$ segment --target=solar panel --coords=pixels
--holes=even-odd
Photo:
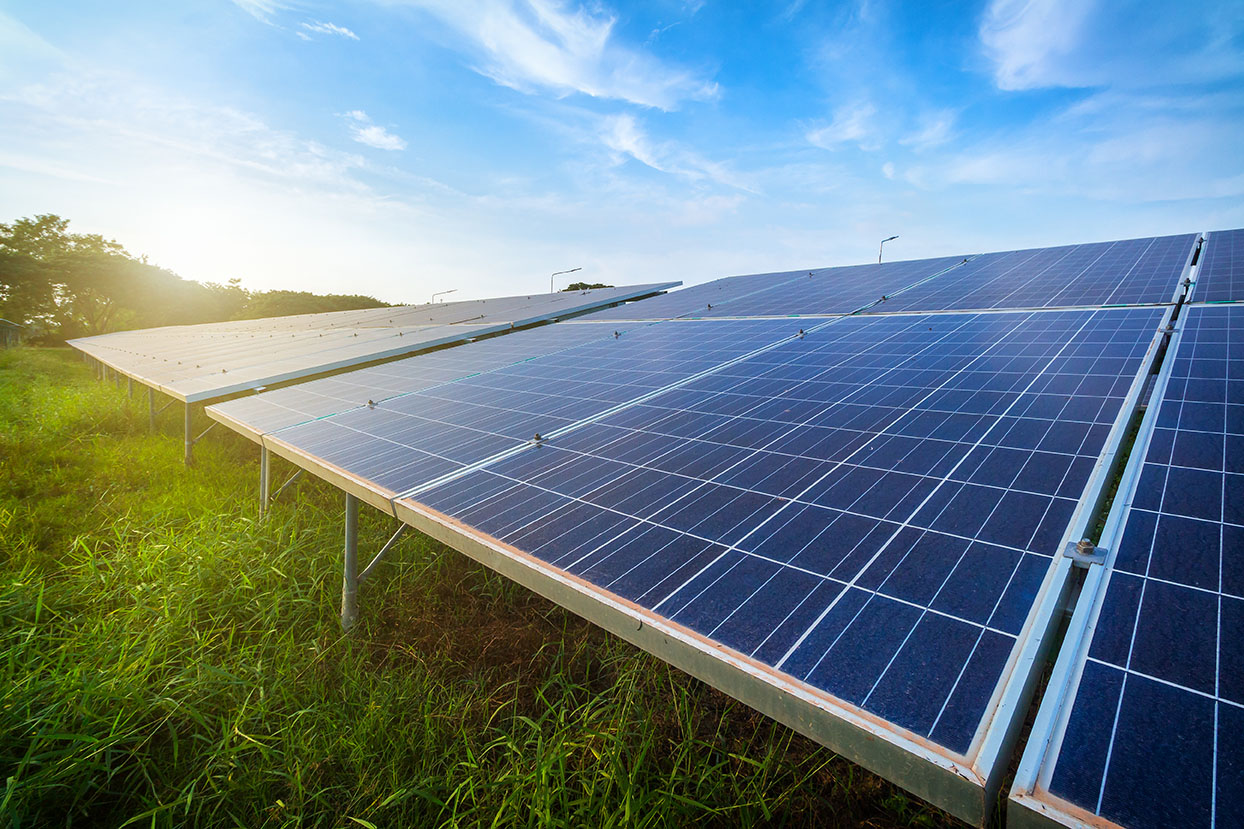
[[[940,258],[728,277],[593,314],[592,320],[623,320],[844,314],[853,312],[883,297],[962,263],[963,257]]]
[[[587,337],[591,341],[427,388],[417,368],[403,376],[414,378],[410,391],[400,393],[391,385],[387,399],[271,433],[265,443],[274,439],[367,479],[375,489],[394,494],[495,455],[525,446],[538,434],[545,435],[686,379],[793,335],[800,329],[797,320],[751,320],[743,321],[672,321],[620,330],[612,324],[575,323],[569,339]],[[480,344],[461,346],[463,360],[472,359]],[[221,407],[208,409],[212,417],[241,409]],[[303,387],[316,393],[322,380]],[[244,417],[235,413],[230,420],[246,423]]]
[[[726,277],[614,308],[596,311],[589,318],[596,321],[622,321],[670,319],[702,316],[703,311],[753,295],[766,292],[805,278],[818,270],[798,270],[792,271],[742,275]]]
[[[1192,253],[1196,234],[985,254],[974,258],[964,265],[871,307],[868,312],[885,313],[912,311],[1037,308],[1166,303],[1173,301]]]
[[[965,257],[945,257],[932,259],[901,261],[823,269],[771,289],[702,310],[698,315],[708,317],[741,316],[820,315],[851,313],[880,301],[887,295],[903,290],[916,283],[948,273],[965,262]]]
[[[1216,231],[1207,235],[1207,239],[1198,265],[1195,294],[1194,298],[1198,301],[1214,302],[1244,300],[1244,229]]]
[[[73,340],[69,344],[110,367],[168,395],[188,403],[217,399],[261,386],[414,352],[589,310],[666,289],[678,283],[668,283],[427,305],[371,309],[127,331]]]
[[[1155,393],[1157,402],[1146,417],[1129,470],[1103,533],[1102,545],[1111,549],[1105,564],[1092,566],[1017,779],[1011,815],[1021,819],[1037,815],[1069,825],[1110,823],[1131,827],[1244,825],[1244,564],[1244,306],[1190,306]]]
[[[265,445],[534,587],[959,814],[980,821],[1005,763],[1005,751],[1069,566],[1058,550],[1091,518],[1086,494],[1101,486],[1108,452],[1120,439],[1165,310],[1147,309],[834,318],[798,336],[799,320],[707,320],[657,323],[482,374],[419,390],[268,435]],[[480,344],[455,349],[467,358]]]
[[[423,354],[417,360],[405,359],[216,404],[211,409],[211,415],[250,439],[259,440],[262,435],[366,405],[370,401],[382,403],[387,399],[502,368],[534,358],[629,330],[625,325],[612,326],[557,324],[529,329],[456,347]]]

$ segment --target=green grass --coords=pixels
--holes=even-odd
[[[363,592],[361,629],[347,639],[338,632],[342,495],[324,482],[307,481],[258,520],[256,447],[219,428],[196,449],[196,468],[181,465],[180,419],[166,416],[163,433],[147,434],[145,400],[93,381],[87,368],[66,351],[22,349],[0,355],[0,826],[548,826],[799,825],[944,826],[953,820],[795,734],[426,538],[411,533]],[[363,510],[360,549],[376,550],[394,528],[375,511]]]

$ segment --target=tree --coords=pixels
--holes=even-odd
[[[32,218],[21,218],[10,224],[0,223],[0,307],[7,318],[25,325],[55,326],[66,291],[65,281],[73,256],[127,256],[120,244],[96,234],[72,234],[67,231],[69,221],[53,214],[41,214]]]
[[[355,295],[319,295],[295,291],[250,292],[236,278],[223,285],[187,280],[140,257],[131,256],[119,243],[96,234],[69,233],[69,221],[51,213],[0,224],[0,317],[45,330],[47,338],[60,340],[118,330],[386,306],[374,297]]]
[[[332,311],[384,307],[389,304],[380,301],[373,297],[362,295],[318,295],[306,292],[283,290],[269,290],[271,291],[253,293],[240,314],[234,318],[241,319],[252,319],[299,314],[318,313]]]
[[[584,282],[575,282],[563,289],[563,292],[570,291],[578,291],[602,288],[610,288],[615,286],[599,283],[591,284]]]

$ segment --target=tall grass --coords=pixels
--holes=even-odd
[[[0,355],[0,826],[667,826],[695,822],[706,825],[950,825],[950,819],[748,709],[416,533],[409,535],[364,593],[362,629],[347,639],[338,632],[341,496],[325,483],[307,481],[258,520],[254,445],[218,429],[196,449],[197,467],[183,468],[178,423],[148,435],[145,406],[98,382],[67,352],[21,349]],[[361,549],[376,550],[393,529],[384,517],[367,510],[361,521]]]

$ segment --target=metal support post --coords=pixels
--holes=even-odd
[[[358,618],[357,526],[358,520],[358,499],[347,492],[345,499],[345,518],[344,563],[341,617],[341,623],[344,630],[348,632],[354,627]]]
[[[186,402],[184,409],[184,461],[187,466],[191,466],[193,461],[192,454],[194,441],[192,435],[192,410],[190,402]]]
[[[262,518],[266,514],[270,498],[270,455],[269,451],[265,446],[261,446],[260,451],[260,517]]]
[[[155,432],[156,420],[155,393],[154,388],[148,387],[148,394],[149,416],[149,431]]]
[[[127,377],[127,385],[128,397],[132,399],[134,395],[134,385],[132,377]]]

